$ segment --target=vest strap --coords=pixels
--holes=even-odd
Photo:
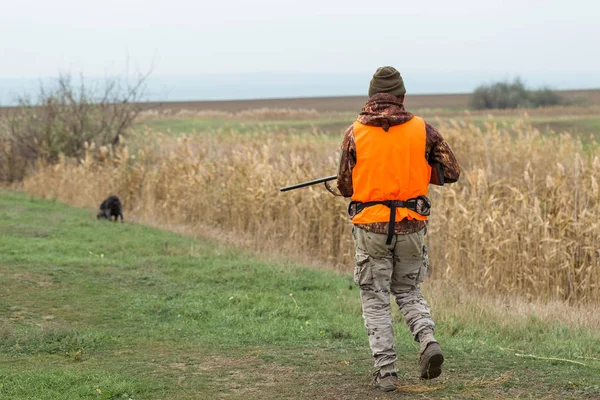
[[[417,196],[419,197],[409,199],[405,201],[397,200],[373,201],[365,202],[351,201],[348,208],[348,213],[351,217],[355,216],[366,208],[377,205],[383,205],[390,208],[390,216],[388,226],[388,230],[386,242],[386,245],[390,245],[395,232],[396,207],[405,208],[424,216],[430,216],[431,202],[426,196]]]

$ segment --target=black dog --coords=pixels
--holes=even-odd
[[[103,218],[108,220],[112,220],[113,215],[115,223],[120,215],[121,222],[123,222],[122,204],[117,196],[111,195],[105,200],[101,203],[97,216],[97,220]]]

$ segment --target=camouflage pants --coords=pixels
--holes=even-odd
[[[394,236],[391,245],[386,245],[386,234],[372,233],[354,226],[353,233],[355,244],[355,265],[354,280],[360,287],[363,315],[376,368],[395,362],[397,360],[391,314],[390,294],[394,295],[397,303],[411,332],[417,341],[418,332],[429,329],[433,332],[434,326],[428,305],[420,291],[419,284],[425,280],[428,264],[426,250],[423,244],[424,230],[410,234]]]

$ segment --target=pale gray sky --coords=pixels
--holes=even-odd
[[[308,0],[296,1],[274,0],[159,0],[106,0],[99,2],[80,0],[0,0],[0,78],[36,78],[55,75],[62,70],[92,76],[123,73],[126,69],[147,71],[153,65],[153,76],[188,76],[208,74],[278,73],[321,73],[368,74],[381,65],[394,65],[403,73],[431,74],[476,73],[482,76],[565,76],[571,75],[592,76],[600,75],[600,54],[598,50],[600,35],[600,2],[593,0],[454,0],[404,1]]]

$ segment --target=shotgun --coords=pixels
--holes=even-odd
[[[444,172],[443,165],[437,162],[433,162],[431,166],[432,166],[430,181],[430,185],[431,184],[439,186],[444,186]],[[280,191],[283,192],[300,188],[317,184],[326,182],[337,179],[337,175],[325,177],[288,186],[281,188]]]
[[[333,176],[324,177],[309,181],[300,183],[293,185],[284,187],[279,190],[283,192],[300,188],[326,182],[337,179],[337,175],[333,175]]]

